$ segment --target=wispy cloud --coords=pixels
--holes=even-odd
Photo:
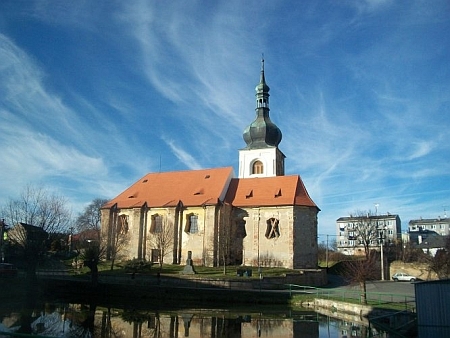
[[[255,117],[254,87],[258,82],[261,52],[266,57],[266,78],[271,89],[271,117],[284,133],[280,148],[286,154],[286,174],[300,174],[310,194],[322,210],[319,216],[320,232],[334,233],[334,220],[346,212],[369,209],[378,202],[381,210],[399,213],[403,219],[436,214],[448,202],[450,141],[447,112],[450,100],[449,65],[447,61],[450,43],[448,36],[448,1],[435,1],[432,6],[420,0],[404,3],[386,0],[298,2],[219,1],[213,2],[153,2],[140,0],[131,2],[112,1],[107,5],[90,2],[63,2],[56,4],[33,0],[26,6],[1,2],[0,62],[0,159],[8,179],[0,182],[1,190],[14,193],[18,186],[31,179],[42,180],[71,194],[77,207],[99,195],[112,197],[147,172],[161,170],[173,170],[234,165],[237,172],[239,148],[245,147],[241,132]]]
[[[416,159],[427,155],[433,150],[434,146],[432,142],[422,141],[417,141],[419,142],[414,142],[411,146],[413,147],[412,152],[407,158],[410,160]]]
[[[195,159],[192,155],[187,152],[177,145],[175,143],[173,140],[165,140],[165,141],[177,158],[187,167],[194,170],[197,169],[201,169],[202,167]]]
[[[109,164],[104,161],[104,155],[116,157],[119,153],[133,154],[132,145],[118,133],[118,126],[111,124],[107,117],[100,113],[87,101],[79,97],[79,103],[83,109],[83,113],[87,112],[95,116],[94,120],[79,114],[65,104],[59,95],[48,90],[45,85],[46,75],[30,57],[5,36],[0,34],[0,57],[2,61],[0,67],[1,83],[0,81],[2,107],[0,113],[1,122],[0,129],[0,136],[2,147],[0,158],[2,165],[4,198],[15,193],[20,185],[66,176],[70,182],[76,181],[91,187],[94,182],[100,183],[110,175]],[[133,165],[124,158],[123,165],[139,170],[140,166]],[[122,162],[119,155],[115,162]],[[116,137],[111,138],[111,133],[115,133]],[[140,161],[141,165],[146,161]]]

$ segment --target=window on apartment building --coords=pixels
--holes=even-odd
[[[441,224],[440,227],[440,229],[445,229],[445,225],[443,224]]]
[[[198,216],[194,214],[188,214],[187,217],[185,231],[187,233],[193,234],[198,233]]]
[[[263,174],[263,163],[260,161],[258,160],[254,162],[252,168],[252,174]]]
[[[152,233],[161,233],[162,231],[162,216],[157,214],[153,215],[152,216],[152,220],[150,231]]]

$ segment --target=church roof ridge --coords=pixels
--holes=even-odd
[[[176,206],[180,202],[186,206],[209,204],[209,201],[218,201],[224,199],[228,183],[233,176],[233,167],[219,167],[219,168],[151,173],[145,175],[120,194],[101,207],[104,208],[109,208],[115,205],[119,208],[135,208],[144,206],[146,204],[150,207],[161,207]]]
[[[314,207],[320,210],[309,195],[304,185],[300,175],[289,175],[285,176],[262,177],[256,178],[236,178],[232,179],[225,199],[227,203],[237,207],[262,206],[277,206],[292,205]]]

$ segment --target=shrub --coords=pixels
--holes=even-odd
[[[150,272],[152,264],[153,263],[146,261],[137,259],[133,259],[126,262],[124,268],[126,272],[142,273],[143,272]]]

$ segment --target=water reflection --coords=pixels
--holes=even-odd
[[[335,319],[306,309],[302,310],[295,310],[285,308],[277,309],[258,309],[243,310],[219,309],[149,310],[98,306],[94,304],[52,303],[37,303],[27,310],[13,311],[1,315],[0,332],[18,332],[51,337],[131,337],[135,338],[146,337],[170,338],[175,337],[243,337],[357,337],[382,337],[387,336],[361,323]]]

